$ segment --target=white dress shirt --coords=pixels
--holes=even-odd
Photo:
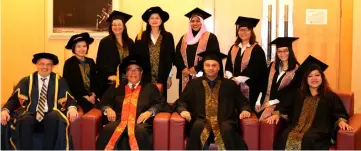
[[[242,46],[242,42],[240,42],[238,46],[239,46],[240,49],[241,47],[241,54],[242,56],[246,48],[248,48],[252,46],[248,43],[245,47]]]
[[[128,83],[129,88],[133,88],[132,87],[133,84],[129,82]],[[140,82],[140,80],[137,84],[136,82],[134,89],[136,89]]]

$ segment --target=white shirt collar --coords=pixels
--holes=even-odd
[[[46,78],[45,82],[46,81],[49,81],[50,75],[50,74],[46,77],[42,77],[38,72],[38,80],[41,81],[42,81],[41,78]]]
[[[156,45],[157,40],[157,38],[156,40],[151,32],[150,36],[151,34],[151,39],[154,45],[155,43]],[[160,35],[160,29],[158,34]],[[159,36],[158,37],[159,39]]]
[[[243,46],[241,41],[238,46],[243,49]],[[248,43],[246,46],[248,48],[252,46]]]
[[[242,42],[240,42],[238,46],[239,46],[240,49],[241,47],[241,56],[247,47],[248,48],[252,46],[248,43],[245,48],[244,46],[243,48],[242,43]]]
[[[132,88],[132,83],[128,82],[129,89],[130,88]],[[134,88],[138,88],[137,87],[140,83],[140,81],[137,83],[136,83]]]

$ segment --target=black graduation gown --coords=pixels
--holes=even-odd
[[[91,109],[93,108],[93,105],[82,96],[88,96],[93,95],[90,93],[94,92],[96,94],[99,92],[95,89],[97,88],[96,81],[96,76],[95,63],[93,59],[86,57],[85,58],[85,63],[89,65],[90,69],[90,92],[88,92],[84,86],[82,75],[80,69],[79,64],[81,64],[78,58],[74,56],[65,61],[63,72],[63,77],[67,82],[72,95],[74,96],[77,101],[78,105],[80,105],[85,113],[86,113]]]
[[[117,67],[121,62],[119,55],[119,53],[116,42],[110,35],[108,35],[101,40],[99,44],[96,60],[97,71],[98,91],[98,96],[101,97],[111,84],[108,83],[112,82],[108,80],[108,77],[112,75],[116,75]],[[128,39],[130,43],[128,47],[129,53],[131,52],[133,43],[134,43],[132,39]]]
[[[116,113],[116,121],[108,123],[100,134],[97,140],[96,146],[97,150],[103,150],[107,144],[113,133],[116,128],[120,122],[123,102],[125,97],[125,86],[128,86],[128,80],[123,80],[117,89],[114,85],[107,90],[104,94],[100,103],[101,109],[103,113],[106,107],[111,107]],[[165,106],[164,99],[155,84],[141,82],[140,84],[142,87],[140,91],[138,100],[136,117],[152,108],[156,113],[164,111]],[[144,150],[149,150],[153,149],[152,137],[153,127],[153,121],[154,117],[150,117],[145,123],[136,124],[135,131],[136,138],[138,143],[139,149]],[[126,129],[120,137],[119,136],[118,144],[115,149],[130,149],[128,140],[128,136],[126,131]]]
[[[39,73],[35,72],[29,76],[22,78],[16,87],[14,92],[3,107],[3,108],[7,108],[12,116],[9,122],[6,126],[2,126],[2,144],[7,150],[18,149],[22,148],[20,144],[20,138],[21,134],[19,132],[20,126],[28,123],[23,123],[21,119],[25,116],[30,115],[35,115],[38,102],[39,93],[38,86],[38,74]],[[72,141],[71,136],[69,133],[69,122],[66,116],[67,110],[69,106],[76,106],[76,101],[72,97],[69,92],[67,84],[65,80],[59,76],[57,77],[55,73],[51,73],[49,82],[48,87],[47,96],[48,113],[52,113],[55,112],[58,118],[59,122],[57,127],[53,127],[58,130],[54,147],[55,150],[59,150],[72,149]],[[56,107],[55,109],[54,105],[54,94],[58,94]],[[64,106],[60,105],[58,101],[66,101]],[[56,84],[58,84],[58,88],[56,89]],[[31,88],[31,94],[28,93]],[[25,100],[21,102],[19,100]]]
[[[277,82],[278,75],[279,77],[279,73],[276,69],[276,71],[273,77],[270,93],[270,98],[269,100],[277,99],[280,101],[283,99],[279,99],[285,94],[289,94],[288,93],[293,91],[294,90],[298,88],[296,87],[295,86],[295,78],[296,76],[291,80],[289,84],[281,89],[279,89],[280,85],[282,80],[286,74],[286,73],[283,74]],[[268,81],[268,77],[267,75],[266,83],[264,83],[262,94],[261,105],[265,102],[264,101],[267,91],[268,83],[269,82],[271,81]],[[268,74],[269,76],[270,72],[272,65],[275,62],[272,62],[268,68]]]
[[[182,76],[182,72],[185,67],[186,69],[181,52],[181,47],[184,35],[180,38],[180,39],[176,47],[175,60],[175,65],[177,68],[177,73],[176,78],[179,79],[179,96],[181,95],[182,87],[182,82],[181,80]],[[192,68],[194,66],[194,62],[197,49],[199,42],[197,43],[192,45],[188,45],[186,49],[187,58],[188,68]],[[218,40],[216,36],[212,33],[210,33],[207,44],[206,49],[206,50],[217,51],[219,52],[220,50]],[[196,67],[194,67],[197,72],[203,69],[202,68],[200,61]]]
[[[231,52],[233,45],[229,50],[227,58],[225,67],[225,71],[229,71],[232,72],[234,77],[241,76],[246,76],[250,78],[250,79],[246,81],[246,83],[249,87],[249,97],[251,109],[254,111],[255,104],[257,100],[259,93],[263,90],[263,86],[266,81],[268,75],[267,72],[267,66],[265,54],[262,48],[262,47],[257,44],[253,49],[250,58],[249,63],[246,69],[244,69],[241,73],[240,67],[242,60],[242,55],[240,49],[239,50],[235,59],[235,63],[233,68],[232,63],[232,59]]]
[[[162,31],[160,33],[163,37],[160,50],[159,61],[158,78],[157,82],[163,84],[163,94],[166,99],[167,97],[167,81],[168,77],[173,65],[173,60],[175,59],[175,55],[174,40],[173,36],[170,32]],[[140,56],[143,60],[145,65],[144,64],[143,71],[144,69],[143,75],[143,79],[141,79],[145,82],[151,82],[151,72],[150,55],[149,51],[148,42],[151,41],[150,34],[145,31],[142,33],[142,37],[141,40],[135,40],[134,51],[131,52],[132,54]]]
[[[326,92],[325,96],[321,96],[320,100],[316,109],[315,114],[313,121],[307,121],[312,123],[310,127],[304,134],[301,145],[301,150],[328,150],[331,144],[332,135],[338,127],[337,122],[340,118],[348,120],[349,116],[345,109],[343,104],[339,97],[333,92]],[[284,150],[286,145],[287,139],[289,134],[295,127],[302,116],[301,114],[304,103],[305,97],[301,97],[300,89],[295,89],[284,98],[281,105],[276,106],[276,111],[279,111],[281,115],[286,115],[288,116],[285,129],[279,133],[274,142],[274,149],[280,150]]]
[[[221,131],[221,133],[226,149],[247,149],[247,146],[241,136],[239,121],[239,114],[245,110],[250,111],[248,99],[244,95],[239,92],[239,89],[235,82],[229,79],[217,78],[223,81],[222,82],[219,90],[218,107],[218,121]],[[203,85],[202,80],[207,80],[207,77],[202,77],[191,80],[186,87],[181,96],[176,102],[176,109],[179,114],[183,111],[189,111],[191,115],[191,121],[187,125],[187,130],[188,136],[187,145],[186,149],[194,149],[198,150],[202,149],[200,137],[205,124],[204,123],[206,118],[205,105],[205,89]]]

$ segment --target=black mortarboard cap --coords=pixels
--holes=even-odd
[[[109,16],[107,20],[106,21],[110,23],[112,23],[113,20],[117,19],[121,19],[123,22],[124,25],[132,16],[132,15],[118,11],[114,10]]]
[[[187,16],[190,20],[192,16],[196,15],[202,17],[203,19],[204,20],[212,16],[212,15],[201,9],[197,7],[197,8],[194,9],[186,14],[185,13],[186,18]]]

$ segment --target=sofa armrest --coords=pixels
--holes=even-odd
[[[284,129],[285,121],[283,120],[281,118],[277,124],[268,124],[265,119],[260,121],[260,142],[260,150],[273,150],[273,143],[277,135],[280,131],[283,127]]]
[[[244,140],[247,145],[249,150],[258,150],[259,148],[259,122],[257,116],[253,113],[252,113],[250,118],[240,120],[242,133],[243,137]]]
[[[102,127],[102,112],[98,109],[94,108],[89,111],[89,112],[82,116],[81,125],[82,138],[85,138],[83,139],[82,140],[82,150],[93,150],[97,149],[95,147],[96,139]]]
[[[185,123],[186,125],[185,119],[180,116],[177,112],[173,112],[170,119],[170,131],[169,146],[169,150],[182,150],[185,148],[184,145],[184,138]]]
[[[77,107],[78,111],[78,118],[74,121],[71,123],[70,128],[70,133],[72,137],[74,149],[77,150],[81,150],[81,141],[82,137],[81,128],[81,117],[82,117],[84,113],[82,108],[79,106]]]
[[[169,122],[171,115],[170,113],[162,112],[156,115],[153,122],[153,140],[154,150],[168,150],[169,132]]]
[[[350,131],[340,130],[338,131],[337,138],[336,146],[337,150],[360,150],[361,148],[361,142],[360,144],[361,138],[361,114],[354,114],[349,120],[349,125],[354,129]]]

